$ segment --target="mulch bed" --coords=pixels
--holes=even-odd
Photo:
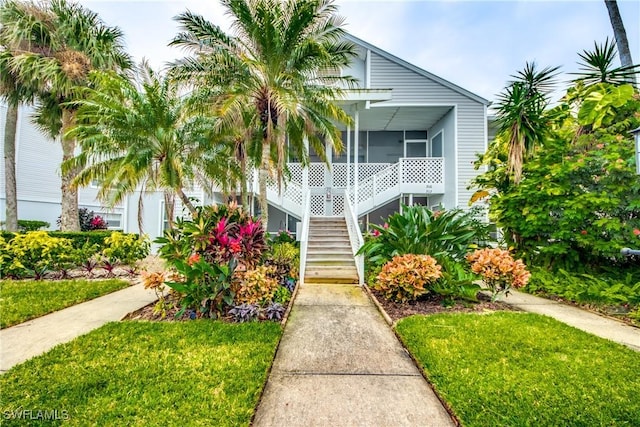
[[[393,302],[386,299],[378,292],[372,289],[370,290],[379,303],[394,322],[405,317],[417,314],[456,313],[479,313],[495,311],[518,311],[518,309],[504,302],[500,301],[492,302],[489,296],[482,294],[478,295],[479,302],[475,303],[473,302],[457,301],[452,305],[447,304],[442,296],[434,295],[428,295],[416,301],[409,302],[402,304]]]

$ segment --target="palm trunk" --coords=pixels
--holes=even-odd
[[[164,201],[165,213],[170,230],[173,229],[175,224],[174,219],[175,196],[166,191],[164,193]]]
[[[18,229],[17,221],[18,217],[17,212],[17,198],[16,175],[15,152],[15,145],[17,128],[18,110],[18,106],[10,103],[8,107],[6,118],[4,140],[5,179],[6,205],[6,215],[5,226],[7,231],[15,233]]]
[[[73,168],[61,174],[61,231],[80,231],[78,211],[78,192],[77,187],[73,184],[73,180],[77,174],[77,168]],[[61,142],[63,154],[63,162],[67,161],[73,158],[75,154],[76,141],[72,138],[65,137],[66,132],[68,131],[73,122],[74,112],[67,110],[63,110],[62,115],[62,121]]]
[[[267,230],[268,220],[267,186],[267,182],[270,170],[270,145],[263,141],[263,147],[261,163],[261,167],[259,171],[259,205],[261,213],[261,220],[265,230]]]
[[[194,206],[186,195],[182,189],[178,189],[177,193],[181,200],[184,206],[186,206],[190,212],[193,218],[196,216],[197,212]]]
[[[616,0],[605,0],[605,4],[607,8],[614,34],[622,66],[624,67],[633,65],[633,64],[628,41],[625,29]]]

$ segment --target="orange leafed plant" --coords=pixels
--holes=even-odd
[[[529,282],[530,274],[521,260],[514,260],[508,251],[498,248],[487,248],[477,250],[467,255],[466,258],[470,265],[473,272],[482,276],[484,282],[491,291],[493,301],[502,292],[508,294],[510,288],[519,288],[524,286]]]
[[[400,256],[396,256],[389,262],[383,266],[381,271],[373,288],[383,293],[386,298],[394,301],[403,303],[417,298],[430,292],[429,285],[433,283],[441,277],[441,267],[432,256],[426,255],[407,254]]]

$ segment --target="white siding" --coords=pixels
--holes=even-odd
[[[457,112],[457,158],[458,192],[457,205],[465,209],[472,193],[467,187],[470,182],[478,173],[472,166],[476,158],[476,154],[484,152],[486,141],[485,125],[486,126],[485,108],[483,104],[455,90],[388,59],[372,51],[371,62],[371,89],[393,88],[391,101],[385,101],[397,105],[403,104],[440,105],[455,105]]]
[[[16,172],[18,207],[18,219],[35,220],[43,220],[49,222],[52,228],[56,228],[56,221],[60,213],[61,190],[60,165],[62,158],[62,150],[59,143],[42,132],[32,123],[31,116],[34,110],[29,107],[20,107],[17,128],[16,157]],[[79,193],[79,206],[102,212],[122,212],[122,206],[117,206],[110,211],[95,199],[97,189],[91,188],[80,188]],[[4,161],[0,169],[0,203],[2,210],[0,217],[4,221],[5,213],[4,209],[6,194],[4,180]],[[4,130],[6,122],[7,105],[1,104],[0,109],[0,133],[2,149],[4,150]]]
[[[440,132],[443,132],[443,154],[445,158],[445,194],[439,202],[433,204],[441,203],[447,208],[451,208],[455,207],[459,204],[456,195],[456,174],[457,166],[455,163],[455,151],[456,147],[455,134],[455,119],[456,113],[454,108],[433,126],[428,131],[428,135],[429,141]],[[430,204],[432,202],[430,197]]]

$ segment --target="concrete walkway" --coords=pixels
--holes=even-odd
[[[546,315],[569,325],[600,337],[614,341],[624,345],[636,351],[640,351],[640,329],[606,317],[575,307],[558,302],[528,294],[516,291],[511,291],[508,297],[499,299],[524,311]]]
[[[254,418],[253,426],[453,426],[453,422],[432,390],[380,314],[361,288],[351,285],[336,285],[306,284],[301,287],[290,315],[262,398]]]
[[[119,291],[37,318],[12,327],[0,330],[0,373],[4,373],[13,366],[45,352],[57,345],[71,340],[101,326],[107,322],[120,320],[127,314],[149,304],[157,299],[153,290],[145,290],[141,283]]]

